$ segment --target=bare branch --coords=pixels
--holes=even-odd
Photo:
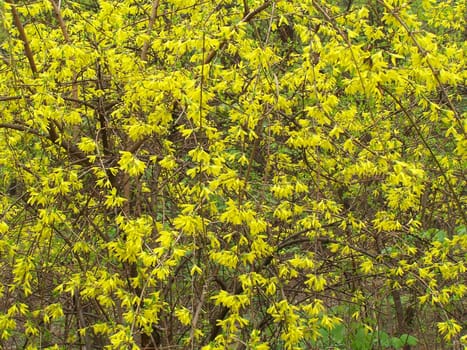
[[[54,0],[50,0],[51,3],[54,9],[54,11],[64,37],[66,42],[70,42],[70,38],[67,30],[66,25],[61,14],[60,8],[58,4],[56,4]]]
[[[22,96],[0,96],[0,102],[16,100],[19,100],[23,98]]]
[[[43,135],[39,132],[36,130],[24,125],[19,124],[7,123],[0,123],[0,128],[21,131],[32,134],[34,135],[43,137],[45,135]]]
[[[14,5],[11,1],[11,0],[6,1],[12,5],[11,7],[13,16],[14,23],[18,30],[20,37],[23,42],[25,53],[29,62],[30,68],[34,75],[37,75],[38,71],[36,66],[31,48],[22,24],[18,13],[15,6]]]

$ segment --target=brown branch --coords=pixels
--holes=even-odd
[[[243,0],[243,4],[244,12],[243,10],[244,16],[245,17],[246,17],[250,11],[249,8],[247,0]]]
[[[22,96],[0,96],[0,102],[7,101],[15,100],[19,100],[23,98]]]
[[[0,128],[21,131],[32,134],[38,136],[42,137],[45,135],[43,135],[39,132],[36,130],[24,125],[19,124],[7,123],[0,123]]]
[[[267,0],[267,1],[252,11],[247,14],[241,21],[242,22],[248,22],[250,21],[257,15],[269,6],[272,2],[271,0]]]
[[[154,0],[152,4],[151,14],[150,17],[148,27],[148,34],[150,34],[153,28],[155,21],[157,17],[157,12],[159,5],[159,0]],[[148,39],[144,44],[142,49],[141,56],[141,60],[146,61],[147,59],[147,52],[149,48],[150,42]]]
[[[131,153],[133,153],[137,151],[144,143],[145,141],[149,139],[149,137],[144,137],[144,138],[134,143],[127,151]]]
[[[54,0],[50,0],[51,3],[53,7],[54,11],[55,14],[64,37],[66,42],[70,42],[70,38],[67,30],[66,25],[61,14],[60,8],[58,6]]]
[[[12,5],[11,7],[13,16],[14,23],[18,30],[20,37],[23,42],[25,53],[29,62],[30,68],[34,75],[37,75],[38,71],[36,66],[31,48],[22,24],[18,13],[15,6],[14,5],[11,0],[6,1]]]
[[[58,135],[55,126],[52,122],[49,122],[48,128],[49,134],[48,139],[53,143],[59,146],[63,149],[66,150],[70,157],[70,158],[74,158],[79,160],[80,162],[84,162],[90,165],[86,155],[75,145],[69,143]]]
[[[209,64],[213,59],[217,53],[218,52],[223,50],[227,44],[227,41],[223,41],[220,45],[218,49],[213,49],[209,52],[204,61],[204,64]]]

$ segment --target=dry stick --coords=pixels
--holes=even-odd
[[[104,96],[99,96],[95,110],[97,115],[100,126],[97,134],[96,135],[96,141],[97,143],[100,135],[101,145],[102,143],[103,154],[105,158],[112,158],[113,154],[111,148],[110,136],[108,132],[107,107],[104,100]],[[97,77],[96,86],[98,90],[104,91],[106,88],[104,82],[104,77],[102,72],[100,63],[96,61],[96,79]],[[110,170],[110,169],[103,166],[103,169],[106,173],[108,178],[112,185],[112,186],[116,187],[116,177]]]
[[[148,31],[147,29],[148,34],[150,34],[153,28],[157,14],[158,9],[160,1],[158,0],[154,0],[152,4],[151,14],[150,17],[148,27]],[[146,62],[147,58],[147,52],[149,48],[150,42],[148,39],[144,44],[141,53],[141,60]]]
[[[272,2],[273,1],[269,0],[264,3],[246,15],[241,21],[242,22],[249,22],[254,17],[268,7]]]
[[[249,8],[247,0],[243,0],[244,14],[244,16],[247,16],[249,12]]]
[[[23,42],[25,53],[27,58],[29,62],[29,65],[34,76],[36,76],[38,72],[37,69],[34,59],[33,54],[28,41],[27,37],[15,6],[14,5],[11,1],[11,0],[6,1],[12,5],[11,7],[15,26],[17,27],[20,37]]]
[[[258,7],[247,14],[240,22],[241,23],[247,23],[250,21],[257,15],[268,7],[272,2],[272,0],[269,0],[264,3]],[[222,50],[227,45],[227,41],[223,41],[220,45],[218,49],[214,49],[209,52],[204,61],[204,64],[209,64],[213,59],[217,53],[218,52]]]

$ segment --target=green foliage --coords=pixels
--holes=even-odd
[[[465,2],[420,0],[288,1],[105,0],[67,1],[2,1],[0,37],[0,348],[204,349],[397,349],[465,346],[467,219],[465,182],[467,158]]]
[[[418,340],[414,337],[407,334],[403,334],[398,337],[391,337],[386,331],[372,331],[371,327],[369,327],[357,322],[354,322],[348,325],[340,324],[330,330],[322,329],[320,331],[321,336],[319,340],[315,341],[313,345],[317,348],[324,349],[334,348],[337,349],[356,349],[360,350],[373,349],[402,349],[405,345],[414,346],[418,345]]]

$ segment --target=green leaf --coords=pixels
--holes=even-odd
[[[413,346],[417,345],[418,341],[417,338],[416,338],[412,336],[407,334],[404,334],[400,336],[400,339],[404,345],[408,345]]]
[[[361,327],[362,328],[358,328],[352,342],[352,349],[357,350],[366,350],[370,348],[371,348],[372,338],[372,334],[368,333],[365,328]]]
[[[399,349],[403,347],[404,344],[400,338],[396,337],[392,337],[391,340],[391,344],[395,349]]]

